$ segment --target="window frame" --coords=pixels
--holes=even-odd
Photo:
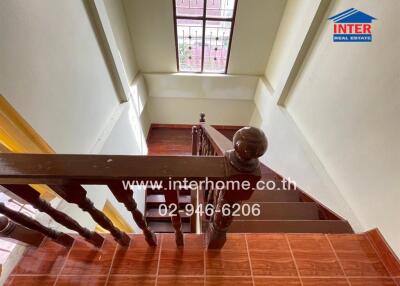
[[[237,7],[239,0],[235,0],[232,18],[212,17],[207,17],[207,2],[208,0],[204,0],[203,11],[203,16],[177,16],[176,7],[176,0],[172,0],[173,6],[174,31],[175,39],[175,49],[176,53],[177,73],[186,73],[209,74],[227,74],[229,65],[233,33],[235,24]],[[196,72],[190,71],[181,71],[179,63],[178,42],[177,27],[177,21],[181,19],[184,20],[198,20],[203,21],[202,30],[202,49],[201,66],[201,70]],[[231,22],[231,29],[229,38],[229,42],[227,54],[226,63],[224,72],[204,72],[204,56],[205,44],[206,22],[209,21],[224,21]]]

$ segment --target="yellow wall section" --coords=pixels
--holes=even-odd
[[[116,208],[113,207],[111,203],[107,200],[103,208],[103,212],[112,222],[118,229],[127,233],[134,233],[133,229],[124,219],[119,213]],[[104,233],[109,232],[103,228],[99,225],[97,225],[95,230],[100,233]]]
[[[0,95],[0,152],[32,153],[48,153],[52,154],[55,153],[53,149],[39,135],[7,101],[4,96]],[[32,185],[32,187],[39,191],[44,199],[49,200],[55,197],[55,195],[50,188],[44,185]]]

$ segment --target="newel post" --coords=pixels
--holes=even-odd
[[[200,113],[200,118],[199,122],[201,123],[205,123],[206,122],[205,119],[205,113],[203,112]]]
[[[213,249],[218,248],[222,248],[226,240],[226,233],[233,220],[232,211],[233,204],[246,200],[250,198],[261,176],[258,158],[262,156],[266,151],[268,146],[267,139],[263,131],[254,127],[244,127],[237,131],[233,138],[233,149],[225,152],[225,156],[227,163],[227,181],[238,181],[242,182],[246,180],[250,183],[250,189],[246,190],[228,190],[230,189],[217,190],[214,195],[214,214],[211,218],[206,234],[206,240],[208,248]],[[225,211],[229,208],[229,212]]]
[[[202,127],[201,129],[201,124],[205,124],[205,113],[203,112],[201,112],[199,121],[200,125],[198,126],[198,130],[197,135],[199,139],[198,146],[199,146],[198,151],[198,155],[204,155],[204,151],[203,153],[204,147],[204,133]]]

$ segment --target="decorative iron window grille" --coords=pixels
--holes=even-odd
[[[179,72],[212,73],[227,73],[235,18],[238,0],[173,0],[175,28],[177,67]]]

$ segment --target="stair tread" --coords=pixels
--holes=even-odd
[[[282,191],[273,191],[257,190],[255,191],[254,191],[251,197],[248,201],[253,202],[299,202],[300,200],[299,191],[294,190]]]
[[[152,189],[149,188],[146,191],[148,196],[149,195],[162,195],[164,194],[164,190]],[[183,189],[179,191],[179,195],[190,195],[191,191],[188,189]]]
[[[306,202],[308,203],[300,202],[245,202],[250,204],[251,208],[255,204],[259,204],[260,212],[259,216],[252,216],[254,215],[236,217],[237,219],[246,220],[320,220],[317,203]]]
[[[146,203],[165,203],[165,199],[164,195],[158,194],[154,195],[147,195],[146,198]],[[187,195],[179,195],[179,203],[191,203],[191,196]]]
[[[235,233],[354,233],[350,225],[347,221],[337,220],[235,220],[234,220],[229,228],[228,232]]]
[[[165,219],[166,220],[170,220],[171,217],[169,215],[163,216],[160,213],[158,208],[151,208],[146,211],[146,218],[149,219],[157,219],[161,220]],[[182,218],[190,218],[187,213],[184,212],[180,212],[181,219]]]
[[[157,232],[168,233],[173,233],[174,231],[174,229],[171,223],[172,222],[167,222],[151,221],[147,223],[149,224],[148,225],[154,232],[159,233]],[[183,222],[182,223],[182,232],[188,233],[191,231],[190,224],[191,223]]]

